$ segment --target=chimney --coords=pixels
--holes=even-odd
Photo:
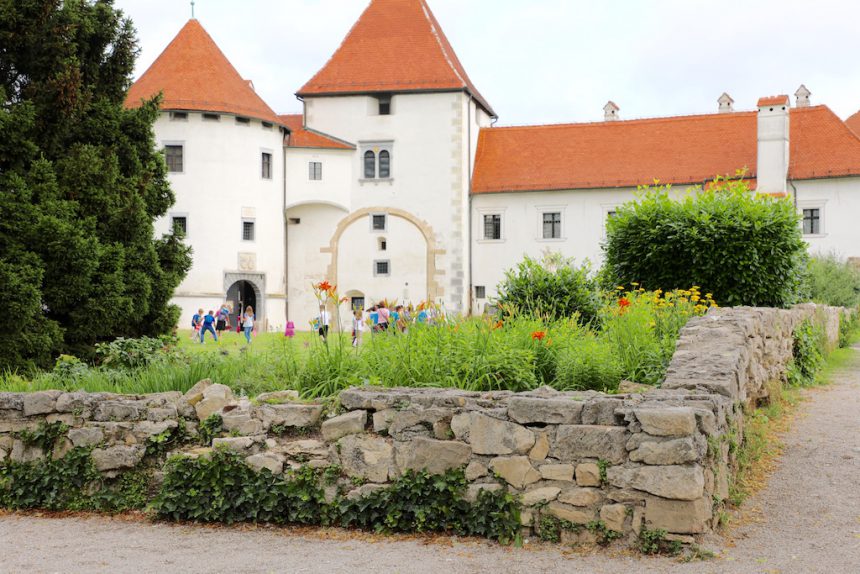
[[[619,113],[620,109],[614,102],[610,101],[603,107],[604,113],[604,121],[617,121],[619,118],[618,111]]]
[[[796,100],[796,107],[800,108],[803,107],[810,107],[810,99],[811,93],[805,85],[801,84],[797,91],[795,92]]]
[[[724,92],[718,99],[719,108],[718,109],[719,113],[729,113],[733,112],[733,105],[734,101],[729,94]]]
[[[759,192],[773,194],[786,194],[789,163],[789,136],[790,102],[787,95],[760,98],[758,103],[757,126],[757,148],[758,152],[757,161],[757,188]]]

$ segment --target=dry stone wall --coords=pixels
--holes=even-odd
[[[467,497],[474,499],[482,489],[506,489],[521,496],[523,529],[531,530],[550,520],[592,526],[591,530],[571,528],[562,532],[568,542],[593,536],[594,526],[632,538],[643,528],[664,529],[680,541],[712,529],[715,502],[727,498],[732,469],[730,442],[740,440],[745,405],[766,397],[771,382],[782,379],[791,357],[792,331],[807,317],[825,324],[830,342],[838,340],[839,309],[805,306],[789,310],[741,308],[714,310],[684,327],[664,387],[641,394],[608,395],[594,392],[560,392],[547,388],[525,393],[497,392],[479,393],[434,389],[354,388],[341,393],[338,413],[328,415],[322,405],[301,403],[291,391],[263,395],[252,401],[234,396],[228,387],[202,382],[186,393],[133,396],[52,391],[27,394],[0,393],[0,460],[23,462],[61,456],[74,447],[91,447],[97,469],[111,477],[143,464],[153,437],[166,436],[180,426],[191,440],[199,434],[200,422],[213,414],[221,414],[224,432],[210,443],[240,453],[251,467],[277,474],[306,465],[318,468],[340,466],[343,476],[339,483],[329,487],[328,496],[361,497],[388,484],[410,469],[437,473],[463,467],[469,483]],[[19,431],[54,422],[62,422],[69,428],[50,454],[24,442]],[[176,451],[191,456],[205,455],[210,447],[178,446]]]

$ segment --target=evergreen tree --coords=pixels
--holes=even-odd
[[[175,199],[167,181],[164,160],[155,147],[153,125],[159,114],[157,98],[134,110],[123,107],[138,50],[134,26],[107,0],[0,0],[0,316],[0,368],[48,367],[60,351],[87,357],[96,342],[119,336],[161,335],[174,327],[179,312],[167,302],[190,266],[190,251],[175,235],[155,238],[153,221],[166,213]]]

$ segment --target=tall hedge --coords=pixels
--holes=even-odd
[[[679,198],[672,197],[669,187],[646,188],[637,199],[621,207],[607,223],[607,239],[604,245],[607,278],[618,284],[637,282],[648,289],[681,289],[696,285],[713,296],[723,306],[743,305],[784,307],[801,299],[807,256],[798,215],[790,198],[777,198],[752,192],[743,180],[717,180],[707,190],[693,190]]]
[[[49,366],[59,352],[88,356],[97,342],[121,336],[161,335],[174,326],[179,311],[169,305],[169,298],[191,265],[188,250],[176,236],[154,237],[154,220],[167,213],[175,198],[167,182],[165,162],[155,147],[153,125],[159,114],[157,99],[131,111],[123,106],[138,50],[133,26],[109,0],[63,2],[47,0],[0,0],[0,290],[3,294],[3,327],[0,331],[0,370]]]

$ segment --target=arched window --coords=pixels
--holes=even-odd
[[[390,178],[390,169],[391,165],[390,158],[390,153],[386,150],[382,150],[379,154],[379,178]]]
[[[375,154],[372,150],[367,150],[364,155],[364,177],[367,179],[372,179],[376,178],[376,159]]]

